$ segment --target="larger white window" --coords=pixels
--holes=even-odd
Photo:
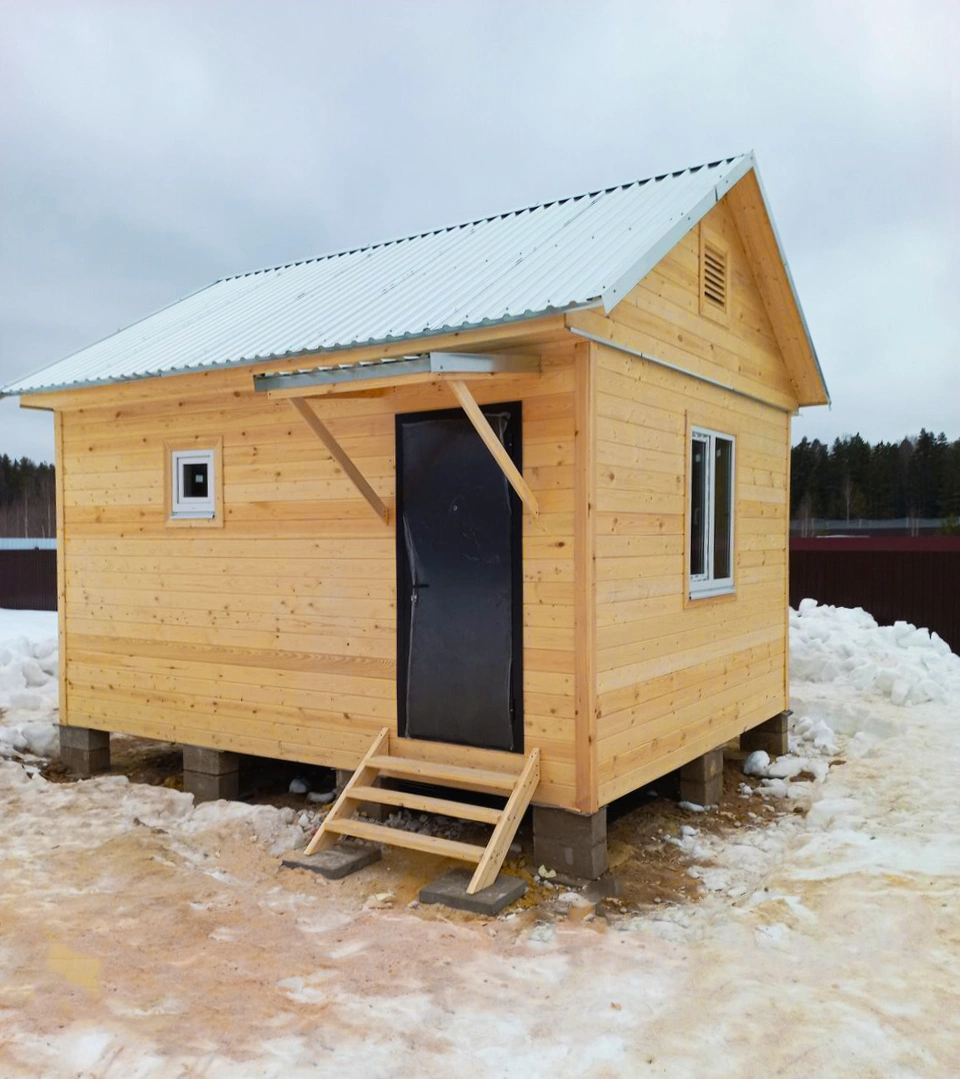
[[[215,455],[213,450],[173,450],[172,455],[171,479],[172,483],[171,516],[175,518],[213,518],[215,513]]]
[[[689,581],[691,598],[699,598],[732,592],[734,588],[733,573],[735,445],[734,437],[709,430],[694,428],[691,432],[690,461],[690,550]]]

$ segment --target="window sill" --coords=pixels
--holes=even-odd
[[[213,512],[206,513],[184,514],[172,514],[167,517],[165,523],[169,527],[223,527],[223,516],[218,516]]]
[[[694,603],[701,600],[728,597],[732,597],[736,595],[736,588],[733,586],[722,586],[722,587],[693,590],[688,591],[688,601]]]

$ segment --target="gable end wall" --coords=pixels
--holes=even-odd
[[[694,229],[602,323],[594,316],[591,332],[769,401],[756,400],[595,343],[597,418],[596,594],[598,783],[600,805],[609,802],[780,712],[787,704],[787,555],[790,419],[796,398],[727,208],[721,202],[704,220],[703,227],[723,239],[730,262],[729,316],[725,324],[699,312],[700,228]],[[686,563],[688,430],[694,424],[736,436],[735,595],[691,602],[687,598]]]

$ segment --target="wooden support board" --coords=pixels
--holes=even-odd
[[[354,787],[371,786],[376,778],[376,769],[370,767],[370,760],[384,748],[389,746],[389,730],[385,726],[378,734],[361,763],[345,787],[306,848],[305,854],[309,855],[328,848],[335,843],[337,837],[332,827],[337,821],[352,816],[359,801],[352,792]]]
[[[538,501],[493,430],[466,384],[461,379],[450,379],[448,384],[476,430],[519,497],[534,517],[539,514]]]
[[[513,790],[516,780],[514,776],[483,769],[387,756],[376,756],[367,763],[384,774],[396,778],[406,778],[419,781],[470,789],[492,794],[507,794]]]
[[[377,787],[354,787],[352,792],[354,797],[360,800],[407,809],[413,811],[434,813],[450,817],[496,825],[500,820],[502,811],[498,809],[429,796]]]
[[[444,857],[449,857],[476,863],[481,860],[485,849],[481,846],[448,839],[437,836],[395,828],[355,819],[339,819],[330,825],[329,831],[345,836],[411,849]]]
[[[524,768],[506,805],[467,889],[468,894],[473,894],[493,884],[496,879],[520,822],[532,798],[539,781],[539,750],[535,749],[529,754]]]

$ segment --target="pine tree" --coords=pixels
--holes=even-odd
[[[944,432],[936,435],[922,428],[919,435],[894,442],[881,441],[872,446],[858,434],[835,439],[830,448],[817,440],[802,439],[792,450],[791,497],[791,518],[822,518],[852,520],[865,516],[879,520],[912,517],[940,518],[960,517],[960,439],[950,442]]]

